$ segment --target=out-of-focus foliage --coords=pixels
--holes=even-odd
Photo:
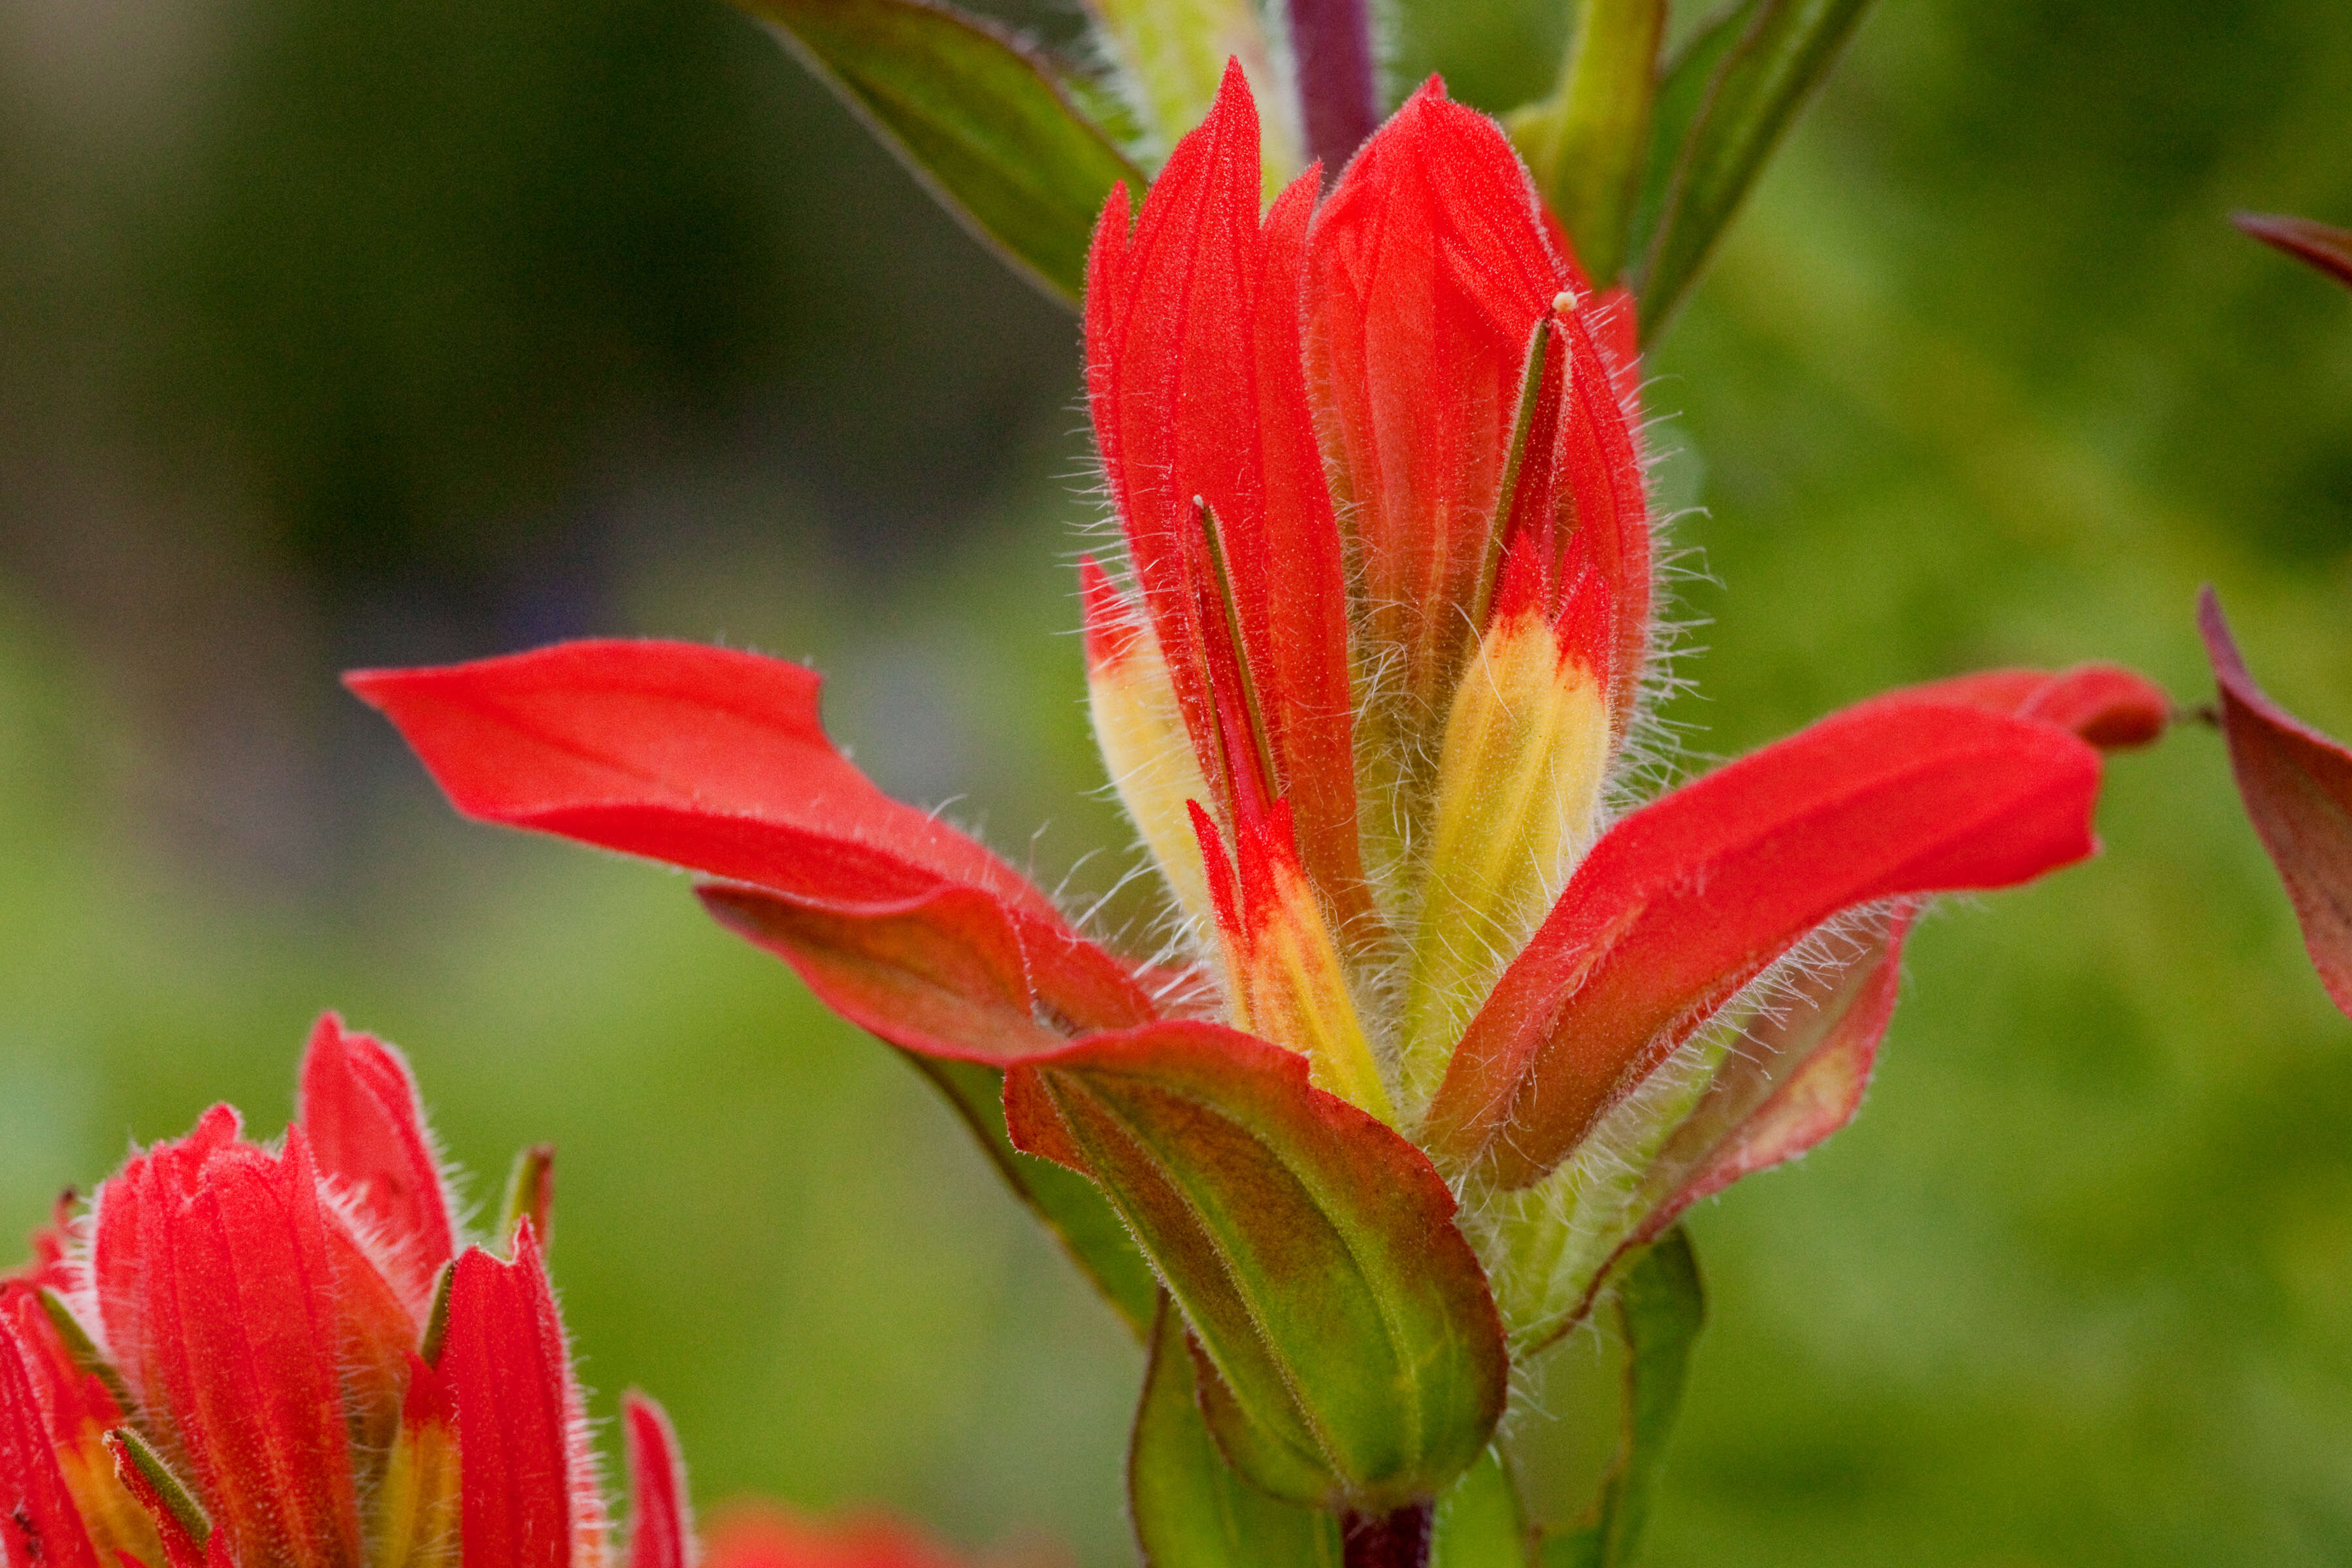
[[[337,666],[483,654],[584,630],[663,631],[817,658],[839,729],[886,785],[951,809],[1051,879],[1120,833],[1088,753],[1066,551],[1086,519],[1074,326],[970,242],[767,37],[717,1],[7,5],[0,11],[0,1226],[30,1226],[52,1194],[226,1097],[265,1117],[320,1005],[403,1043],[484,1204],[507,1151],[545,1138],[560,1145],[555,1269],[602,1412],[633,1381],[669,1405],[707,1496],[760,1488],[810,1505],[872,1495],[977,1542],[1024,1521],[1068,1537],[1089,1565],[1127,1560],[1118,1471],[1141,1358],[906,1068],[821,1015],[778,966],[711,928],[677,879],[459,825],[392,742],[331,687]],[[2001,7],[1928,0],[1876,9],[1725,243],[1651,368],[1662,486],[1691,548],[1690,745],[1729,754],[1883,686],[1993,662],[2124,658],[2205,700],[2192,591],[2215,579],[2273,696],[2330,733],[2352,733],[2352,314],[2340,289],[2231,231],[2232,207],[2352,221],[2352,14],[2305,0]],[[2209,733],[2113,763],[2102,861],[1921,931],[1875,1090],[1858,1124],[1811,1158],[1693,1215],[1711,1308],[1654,1515],[1652,1563],[2330,1563],[2352,1552],[2352,1035],[2322,994]],[[1398,18],[1407,80],[1435,65],[1470,101],[1509,105],[1547,90],[1560,41],[1541,6],[1417,4]],[[1576,1338],[1546,1368],[1557,1427],[1516,1434],[1529,1506],[1556,1520],[1584,1505],[1614,1433],[1609,1352]],[[1080,866],[1073,889],[1106,889],[1127,859]],[[1067,9],[1022,18],[1066,38]]]

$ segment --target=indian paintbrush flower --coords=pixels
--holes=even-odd
[[[301,1066],[299,1112],[275,1149],[247,1140],[236,1111],[216,1105],[186,1137],[136,1152],[79,1213],[65,1203],[26,1269],[0,1283],[0,1563],[8,1568],[689,1568],[695,1549],[677,1441],[658,1406],[631,1393],[622,1411],[635,1513],[617,1551],[545,1261],[545,1160],[491,1247],[465,1244],[407,1064],[394,1048],[327,1016],[318,1023]],[[809,1527],[801,1556],[715,1552],[707,1568],[887,1568],[909,1561],[877,1532],[863,1546]]]
[[[1115,191],[1096,231],[1085,302],[1089,407],[1126,560],[1081,567],[1092,713],[1108,767],[1183,921],[1174,955],[1124,959],[1076,929],[1046,896],[968,837],[876,791],[824,737],[814,673],[756,656],[663,642],[583,642],[448,668],[355,674],[352,688],[391,716],[461,811],[689,868],[717,918],[786,959],[833,1008],[937,1068],[987,1131],[1091,1178],[1171,1299],[1216,1451],[1261,1492],[1360,1521],[1409,1516],[1477,1462],[1506,1405],[1508,1366],[1579,1321],[1620,1261],[1698,1197],[1811,1146],[1853,1114],[1893,1005],[1900,942],[1925,897],[2019,884],[2088,855],[2102,746],[2145,742],[2164,726],[2163,693],[2120,668],[1991,672],[1885,694],[1653,799],[1638,799],[1654,649],[1654,536],[1642,474],[1632,304],[1584,279],[1499,127],[1428,85],[1363,145],[1328,193],[1311,168],[1264,207],[1255,106],[1235,67],[1204,124],[1179,143],[1139,207]],[[1006,1154],[1003,1163],[1140,1327],[1151,1317],[1118,1289],[1126,1238]],[[1003,1128],[971,1090],[1002,1077]]]

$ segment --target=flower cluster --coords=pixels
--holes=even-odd
[[[659,1407],[634,1393],[623,1404],[635,1514],[617,1552],[544,1257],[549,1188],[544,1152],[525,1157],[496,1248],[464,1242],[409,1069],[396,1050],[326,1016],[300,1064],[299,1115],[275,1149],[247,1140],[236,1110],[216,1105],[187,1136],[137,1152],[80,1213],[66,1202],[26,1268],[0,1284],[0,1564],[14,1568],[588,1568],[612,1561],[653,1568],[947,1568],[948,1560],[887,1526],[846,1536],[751,1518],[727,1527],[706,1561],[696,1552],[677,1442]]]
[[[1116,191],[1096,231],[1085,298],[1089,407],[1126,560],[1081,571],[1089,689],[1106,764],[1182,917],[1177,952],[1129,959],[1095,942],[1007,864],[931,816],[884,798],[825,740],[810,671],[748,655],[667,643],[585,642],[450,668],[358,674],[462,811],[690,868],[718,918],[785,958],[835,1010],[940,1069],[984,1131],[1089,1178],[1118,1225],[1007,1157],[1004,1165],[1117,1299],[1131,1235],[1199,1364],[1198,1406],[1223,1458],[1265,1495],[1367,1518],[1423,1503],[1477,1461],[1506,1404],[1508,1365],[1580,1319],[1622,1258],[1696,1198],[1813,1144],[1853,1113],[1892,1008],[1900,942],[1922,899],[2019,884],[2088,855],[2103,746],[2145,742],[2165,724],[2164,694],[2123,669],[1999,670],[1883,695],[1643,804],[1637,782],[1656,620],[1630,300],[1592,289],[1499,127],[1427,86],[1367,142],[1329,188],[1311,168],[1262,210],[1258,121],[1238,68],[1134,211]]]

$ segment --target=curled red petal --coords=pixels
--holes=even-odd
[[[346,1030],[338,1016],[328,1012],[317,1021],[301,1065],[298,1118],[310,1140],[321,1173],[331,1181],[367,1230],[366,1241],[420,1321],[439,1272],[454,1253],[449,1202],[413,1075],[399,1051],[372,1036]]]
[[[1510,1187],[1534,1181],[1574,1147],[1602,1112],[1728,999],[1822,921],[1853,905],[1934,891],[2010,887],[2089,854],[2099,754],[2070,732],[1965,705],[1880,700],[1832,718],[1678,789],[1617,824],[1580,866],[1537,935],[1504,974],[1458,1047],[1422,1135],[1423,1142]]]
[[[2214,592],[2208,586],[2200,599],[2200,625],[2220,686],[2222,724],[2242,802],[2291,898],[2311,961],[2335,1005],[2352,1017],[2352,750],[2299,721],[2272,701],[2252,678],[2234,643]]]
[[[692,1531],[683,1462],[674,1430],[660,1405],[633,1390],[623,1396],[623,1411],[633,1509],[627,1556],[628,1568],[690,1568]]]
[[[568,1568],[575,1542],[597,1531],[593,1483],[587,1471],[578,1393],[572,1382],[564,1337],[536,1237],[526,1223],[518,1226],[512,1262],[472,1247],[457,1258],[449,1299],[447,1329],[437,1367],[456,1412],[458,1435],[462,1552],[466,1563],[498,1563],[503,1568]]]
[[[2072,731],[2101,750],[2130,749],[2159,740],[2168,725],[2172,705],[2168,693],[2138,673],[2111,663],[2091,662],[2053,673],[2028,668],[2008,668],[1976,672],[1905,689],[1885,700],[1898,701],[1928,700],[1954,701],[2049,723]]]
[[[352,672],[346,684],[393,721],[460,811],[484,820],[545,831],[805,897],[887,902],[948,884],[977,887],[1044,919],[1056,918],[1045,896],[982,847],[927,814],[886,797],[835,750],[820,727],[818,676],[796,664],[722,649],[664,641],[591,640],[446,668]]]

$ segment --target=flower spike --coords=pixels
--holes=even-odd
[[[1489,1448],[1511,1364],[1588,1314],[1620,1262],[1700,1195],[1813,1144],[1853,1113],[1892,1011],[1902,938],[1929,895],[2014,885],[2087,856],[2102,749],[2153,740],[2170,712],[2163,692],[2114,666],[1968,675],[1873,700],[1623,814],[1653,634],[1653,541],[1640,453],[1636,321],[1622,289],[1596,295],[1500,128],[1429,83],[1361,145],[1324,200],[1312,170],[1264,207],[1256,109],[1237,67],[1139,204],[1112,190],[1089,248],[1085,325],[1087,401],[1125,559],[1079,563],[1087,686],[1105,765],[1172,897],[1195,969],[1125,962],[1084,938],[1005,864],[923,814],[886,800],[824,740],[811,672],[669,643],[582,643],[474,665],[352,678],[398,725],[463,812],[688,867],[718,920],[782,958],[838,1013],[921,1058],[1014,1184],[1066,1237],[1117,1237],[1115,1267],[1071,1243],[1139,1328],[1154,1282],[1172,1305],[1154,1342],[1189,1355],[1200,1442],[1256,1495],[1391,1521],[1419,1517]],[[1057,1163],[1050,1199],[1019,1154]]]
[[[415,1308],[373,1260],[416,1260],[454,1235],[413,1080],[397,1051],[326,1016],[303,1058],[299,1115],[277,1150],[250,1142],[235,1110],[215,1106],[188,1136],[141,1152],[99,1190],[91,1216],[65,1215],[37,1241],[35,1267],[0,1277],[0,1568],[600,1568],[613,1556],[606,1512],[531,1205],[510,1229],[511,1259],[469,1246],[444,1266]],[[625,1557],[630,1568],[691,1568],[698,1561],[678,1445],[658,1406],[633,1393],[623,1401],[635,1504]],[[812,1529],[812,1551],[856,1536]],[[96,1338],[81,1325],[86,1311],[106,1331]]]

